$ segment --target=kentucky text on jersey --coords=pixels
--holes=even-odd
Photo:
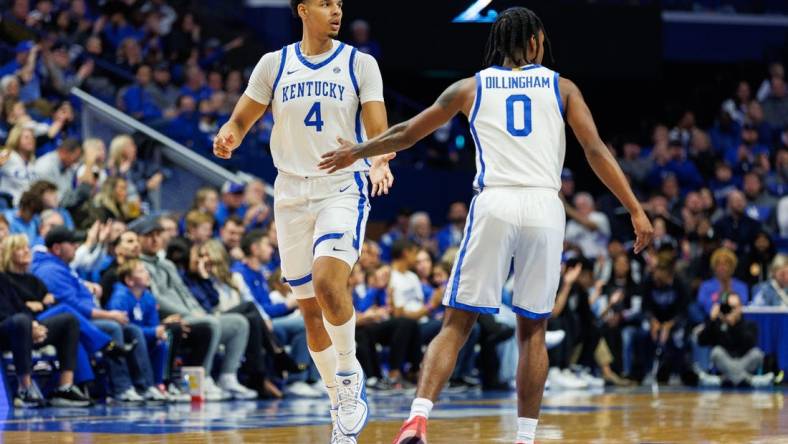
[[[499,77],[495,77],[487,77],[485,87],[487,89],[514,89],[537,88],[550,88],[550,77],[543,77],[521,76],[515,77],[503,76]]]
[[[305,81],[282,87],[282,102],[284,103],[290,100],[302,97],[321,97],[337,99],[343,102],[344,96],[345,86],[333,82],[323,81]]]

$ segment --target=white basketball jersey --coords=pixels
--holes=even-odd
[[[559,74],[540,65],[528,65],[516,70],[500,67],[491,67],[476,74],[477,90],[469,121],[477,151],[476,162],[478,171],[473,186],[479,190],[489,187],[535,187],[561,190],[560,176],[565,156],[565,128],[561,98],[558,86]]]
[[[274,164],[278,170],[294,175],[307,177],[326,176],[326,172],[317,168],[323,154],[337,148],[337,137],[356,142],[362,142],[365,138],[361,117],[358,83],[352,67],[358,50],[343,43],[335,42],[332,54],[322,62],[315,64],[308,61],[300,52],[300,43],[295,43],[283,48],[278,74],[272,89],[273,93],[271,104],[274,121],[270,146]],[[370,165],[363,159],[343,171],[367,171]]]

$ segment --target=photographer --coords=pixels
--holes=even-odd
[[[735,385],[744,384],[755,387],[771,386],[774,377],[771,372],[764,375],[753,375],[761,366],[764,359],[764,354],[756,345],[758,335],[757,326],[753,323],[742,318],[742,306],[740,296],[734,293],[722,293],[719,302],[712,307],[710,318],[705,324],[698,337],[699,344],[712,347],[711,359],[714,365],[720,372],[722,376],[715,376],[700,372],[700,381],[702,385],[713,386],[719,386],[724,381]]]

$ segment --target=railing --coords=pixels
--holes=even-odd
[[[146,160],[155,163],[155,170],[164,170],[166,160],[169,167],[165,182],[158,191],[148,196],[153,211],[158,212],[162,210],[186,210],[196,188],[207,185],[219,187],[226,181],[242,183],[252,178],[249,174],[232,172],[193,151],[159,131],[133,118],[78,88],[73,88],[70,93],[82,103],[81,121],[83,138],[96,137],[105,141],[107,145],[113,137],[119,134],[141,134],[153,142],[155,147],[152,159]]]

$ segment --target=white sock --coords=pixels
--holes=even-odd
[[[318,352],[309,349],[309,352],[314,362],[324,384],[325,384],[331,403],[331,409],[335,408],[337,404],[336,383],[337,354],[333,345],[332,345],[322,351]]]
[[[517,435],[516,439],[517,443],[532,444],[534,443],[535,436],[538,419],[527,418],[519,417],[517,421],[518,427]]]
[[[350,319],[344,325],[335,326],[325,319],[323,319],[324,325],[336,351],[337,361],[336,373],[353,373],[360,370],[360,365],[356,358],[355,328],[356,326],[356,316],[354,312]]]
[[[417,398],[413,400],[409,417],[408,416],[408,421],[412,420],[415,416],[422,416],[428,419],[431,411],[433,407],[433,402],[428,399],[424,398]]]

